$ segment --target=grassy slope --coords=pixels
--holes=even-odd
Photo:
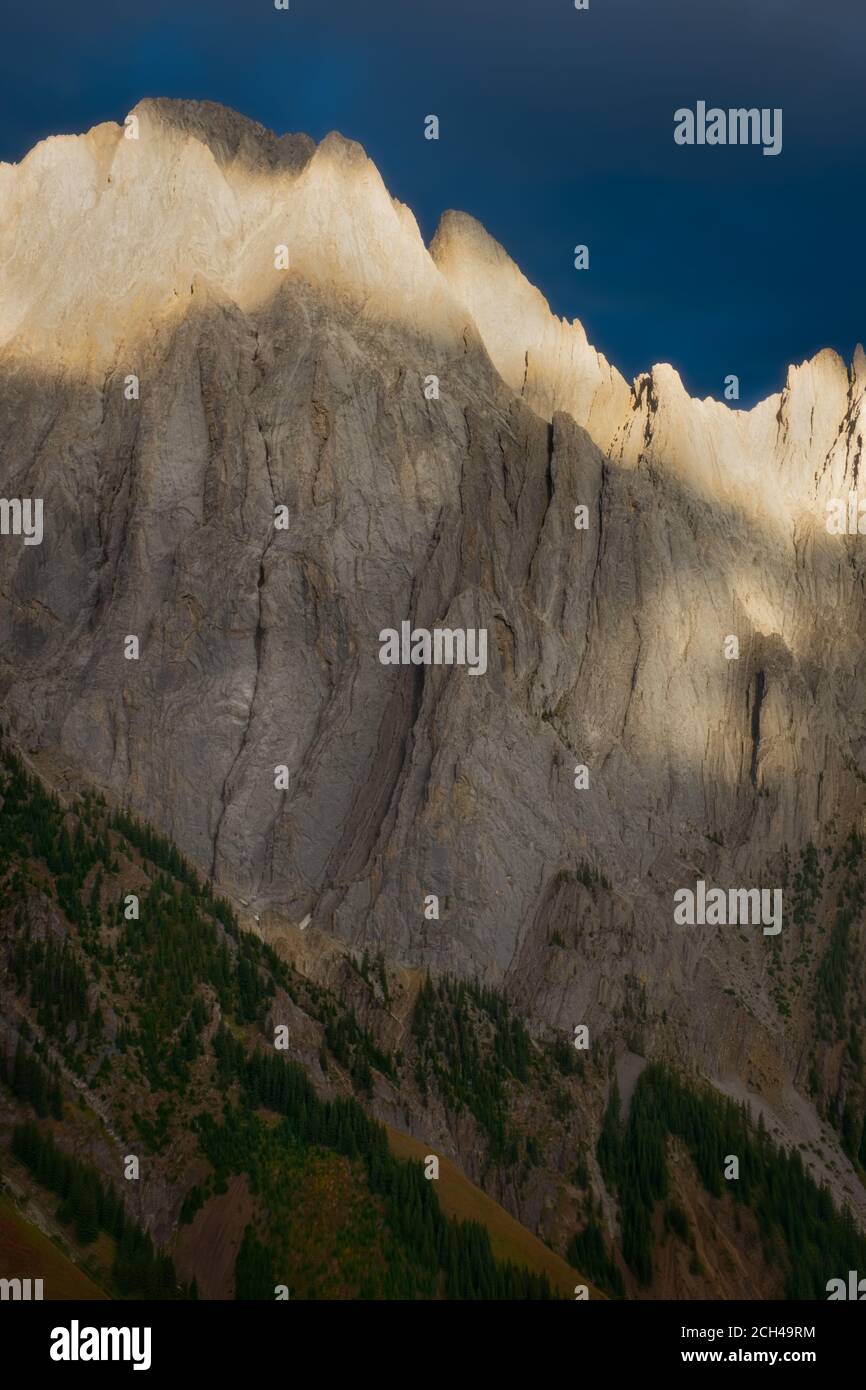
[[[573,1296],[576,1284],[588,1282],[564,1260],[517,1221],[493,1199],[476,1186],[448,1159],[440,1156],[437,1193],[442,1210],[450,1217],[478,1222],[487,1229],[495,1257],[500,1260],[509,1260],[538,1274],[546,1275],[552,1287],[565,1297]],[[423,1161],[431,1147],[386,1125],[390,1148],[394,1155],[403,1160]],[[605,1295],[589,1284],[590,1299],[604,1299]]]
[[[103,1300],[108,1296],[52,1243],[50,1239],[18,1213],[5,1197],[0,1197],[0,1278],[42,1278],[44,1282],[43,1296],[45,1300]]]

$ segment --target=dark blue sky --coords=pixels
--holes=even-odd
[[[17,160],[45,134],[78,131],[106,119],[120,120],[142,95],[184,96],[222,101],[282,132],[304,130],[318,140],[332,128],[362,142],[393,193],[411,206],[427,238],[448,206],[471,212],[501,241],[559,314],[582,319],[590,339],[629,377],[656,361],[672,361],[693,393],[721,396],[727,373],[739,375],[744,405],[781,386],[786,366],[830,345],[849,360],[856,341],[866,338],[862,234],[866,207],[866,0],[590,0],[589,11],[577,12],[571,0],[292,0],[289,12],[275,12],[272,0],[42,0],[0,18],[0,159]],[[673,141],[673,111],[701,100],[720,106],[782,107],[784,143],[778,158],[763,157],[759,148],[679,148]],[[590,245],[590,271],[573,270],[574,244]],[[440,142],[423,140],[423,117],[440,116]]]

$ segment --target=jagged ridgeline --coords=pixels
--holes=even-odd
[[[196,1269],[196,1218],[232,1187],[243,1228],[232,1276],[235,1297],[271,1299],[281,1283],[296,1297],[551,1298],[546,1278],[493,1258],[488,1234],[478,1223],[447,1220],[420,1163],[398,1161],[389,1150],[385,1131],[352,1096],[321,1099],[302,1067],[268,1046],[265,1023],[275,1005],[305,1011],[345,1048],[364,1035],[325,991],[298,976],[257,937],[241,930],[231,906],[202,881],[168,840],[89,793],[64,806],[4,741],[0,750],[0,883],[2,887],[2,1123],[7,1187],[11,1192],[56,1200],[52,1218],[74,1256],[113,1296],[196,1297],[197,1280],[180,1276],[180,1266]],[[131,1155],[138,1159],[139,1177],[126,1177]],[[206,1251],[207,1222],[197,1236]]]

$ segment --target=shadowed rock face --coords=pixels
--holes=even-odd
[[[806,993],[784,1019],[763,985],[768,946],[759,929],[674,927],[671,896],[700,877],[729,886],[777,885],[780,853],[846,830],[860,814],[864,727],[863,541],[826,533],[825,500],[856,487],[860,466],[866,361],[859,349],[850,372],[832,352],[792,370],[784,392],[747,413],[688,398],[672,368],[658,366],[631,387],[545,302],[473,220],[449,213],[428,254],[409,211],[392,201],[360,148],[334,135],[316,149],[303,137],[275,137],[221,107],[159,101],[140,104],[138,142],[113,126],[39,145],[19,167],[1,166],[0,473],[3,495],[44,498],[45,538],[39,547],[5,536],[0,544],[0,687],[14,733],[59,771],[84,776],[159,824],[201,866],[250,905],[384,951],[396,960],[504,980],[536,1024],[622,1034],[639,1016],[645,1050],[677,1054],[711,1075],[746,1077],[759,1053],[780,1095],[797,1073],[811,1014]],[[379,631],[407,620],[420,627],[487,628],[488,670],[379,664]],[[424,895],[440,897],[440,921],[424,921]],[[140,660],[123,659],[128,634],[140,638]],[[574,789],[575,765],[589,767],[589,789]],[[289,270],[273,268],[277,244],[289,248]],[[289,507],[289,529],[274,528],[276,505]],[[724,659],[727,636],[739,637],[739,660]],[[140,399],[125,399],[128,374],[139,377]],[[588,530],[574,528],[575,506],[588,507]],[[275,790],[274,767],[285,764],[290,786]],[[440,378],[440,399],[424,397],[429,375]]]

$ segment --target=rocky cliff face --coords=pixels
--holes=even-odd
[[[570,1036],[575,1023],[637,1054],[674,1056],[734,1094],[755,1096],[794,1140],[819,1135],[813,1100],[836,1123],[846,1102],[860,1108],[863,1079],[832,1038],[816,1046],[814,1001],[836,889],[823,879],[795,922],[793,908],[810,886],[799,858],[811,841],[830,856],[864,813],[863,538],[827,533],[826,502],[857,490],[864,429],[866,358],[859,348],[850,369],[831,351],[790,370],[784,391],[748,412],[689,398],[673,368],[659,365],[629,386],[573,325],[558,320],[504,252],[470,217],[447,213],[428,252],[409,210],[392,200],[360,148],[338,136],[281,138],[210,104],[143,101],[132,124],[43,142],[18,166],[0,166],[0,471],[4,497],[44,498],[43,544],[0,540],[0,691],[11,730],[59,781],[83,778],[151,819],[277,935],[310,916],[309,930],[383,952],[397,964],[479,976],[508,990],[536,1029]],[[701,879],[725,887],[786,886],[784,928],[675,925],[672,895]],[[380,664],[379,632],[401,625],[487,629],[488,669]],[[838,1191],[863,1199],[846,1158],[836,1154]],[[851,928],[850,963],[863,959],[860,919]],[[856,1004],[847,998],[838,1027],[846,1037]],[[425,896],[438,896],[440,920],[425,919]],[[127,637],[139,638],[139,660],[125,659]],[[576,766],[588,768],[589,787],[575,789]]]

